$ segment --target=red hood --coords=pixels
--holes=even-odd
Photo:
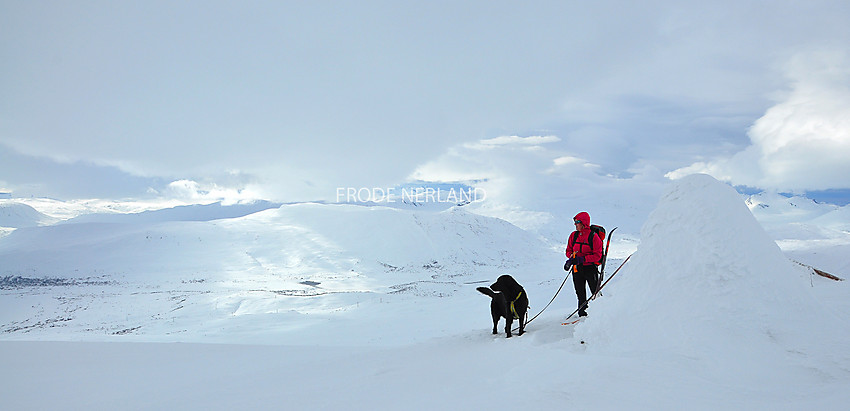
[[[590,217],[588,213],[586,212],[581,212],[574,216],[574,220],[578,220],[582,222],[585,228],[586,227],[590,227]]]

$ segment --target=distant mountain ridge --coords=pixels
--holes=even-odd
[[[104,213],[86,214],[64,221],[63,223],[73,224],[80,223],[151,223],[173,221],[207,221],[243,217],[258,212],[280,207],[282,203],[277,203],[262,200],[254,202],[226,205],[221,202],[207,204],[187,205],[129,214],[123,213],[108,214]]]
[[[38,211],[34,208],[25,204],[14,202],[0,202],[0,227],[16,228],[33,227],[54,224],[58,219],[48,216]]]

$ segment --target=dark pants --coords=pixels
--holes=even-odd
[[[586,310],[587,297],[585,285],[586,283],[591,292],[591,296],[596,293],[598,284],[598,270],[596,265],[584,265],[582,266],[577,266],[578,268],[577,272],[573,272],[573,281],[578,301],[579,315],[582,316],[587,315],[585,310]]]

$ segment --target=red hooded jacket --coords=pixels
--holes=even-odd
[[[583,226],[581,231],[575,231],[570,235],[565,252],[567,258],[573,257],[573,252],[578,257],[583,257],[585,262],[584,265],[597,265],[601,263],[603,252],[603,244],[598,235],[593,235],[592,238],[588,239],[591,233],[590,226],[590,217],[588,213],[584,212],[580,212],[573,219],[581,221]]]

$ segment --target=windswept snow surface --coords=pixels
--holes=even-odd
[[[179,221],[161,216],[185,215],[186,210],[104,219],[83,218],[51,226],[18,228],[0,241],[0,397],[6,409],[479,409],[509,402],[526,409],[845,409],[850,399],[850,358],[846,344],[850,335],[850,281],[828,281],[789,261],[772,238],[801,238],[774,217],[766,233],[734,189],[700,174],[672,183],[644,224],[637,252],[591,305],[589,317],[575,326],[559,325],[576,304],[570,280],[554,303],[519,336],[490,335],[489,300],[474,289],[508,273],[517,278],[529,294],[532,316],[542,309],[564,279],[562,251],[538,236],[503,221],[470,213],[462,207],[427,211],[349,205],[293,204],[232,218]],[[837,266],[848,235],[840,229],[841,209],[817,210],[806,221],[827,217],[831,225],[812,235],[821,240],[826,232],[835,240],[826,247],[796,247],[797,256],[811,264],[824,259]],[[628,254],[615,240],[607,269],[609,276]]]
[[[812,288],[811,272],[787,259],[776,244],[764,231],[733,189],[705,175],[693,175],[672,185],[642,228],[640,246],[630,262],[628,271],[613,285],[604,302],[600,301],[592,319],[577,326],[575,337],[586,342],[589,354],[636,356],[693,365],[688,369],[690,375],[736,387],[755,400],[797,408],[808,408],[807,404],[839,404],[837,398],[849,398],[846,389],[850,375],[850,351],[846,346],[850,331],[850,317],[847,312],[838,313],[818,299]],[[836,286],[818,279],[818,287]],[[785,387],[784,395],[777,392],[777,387]]]

